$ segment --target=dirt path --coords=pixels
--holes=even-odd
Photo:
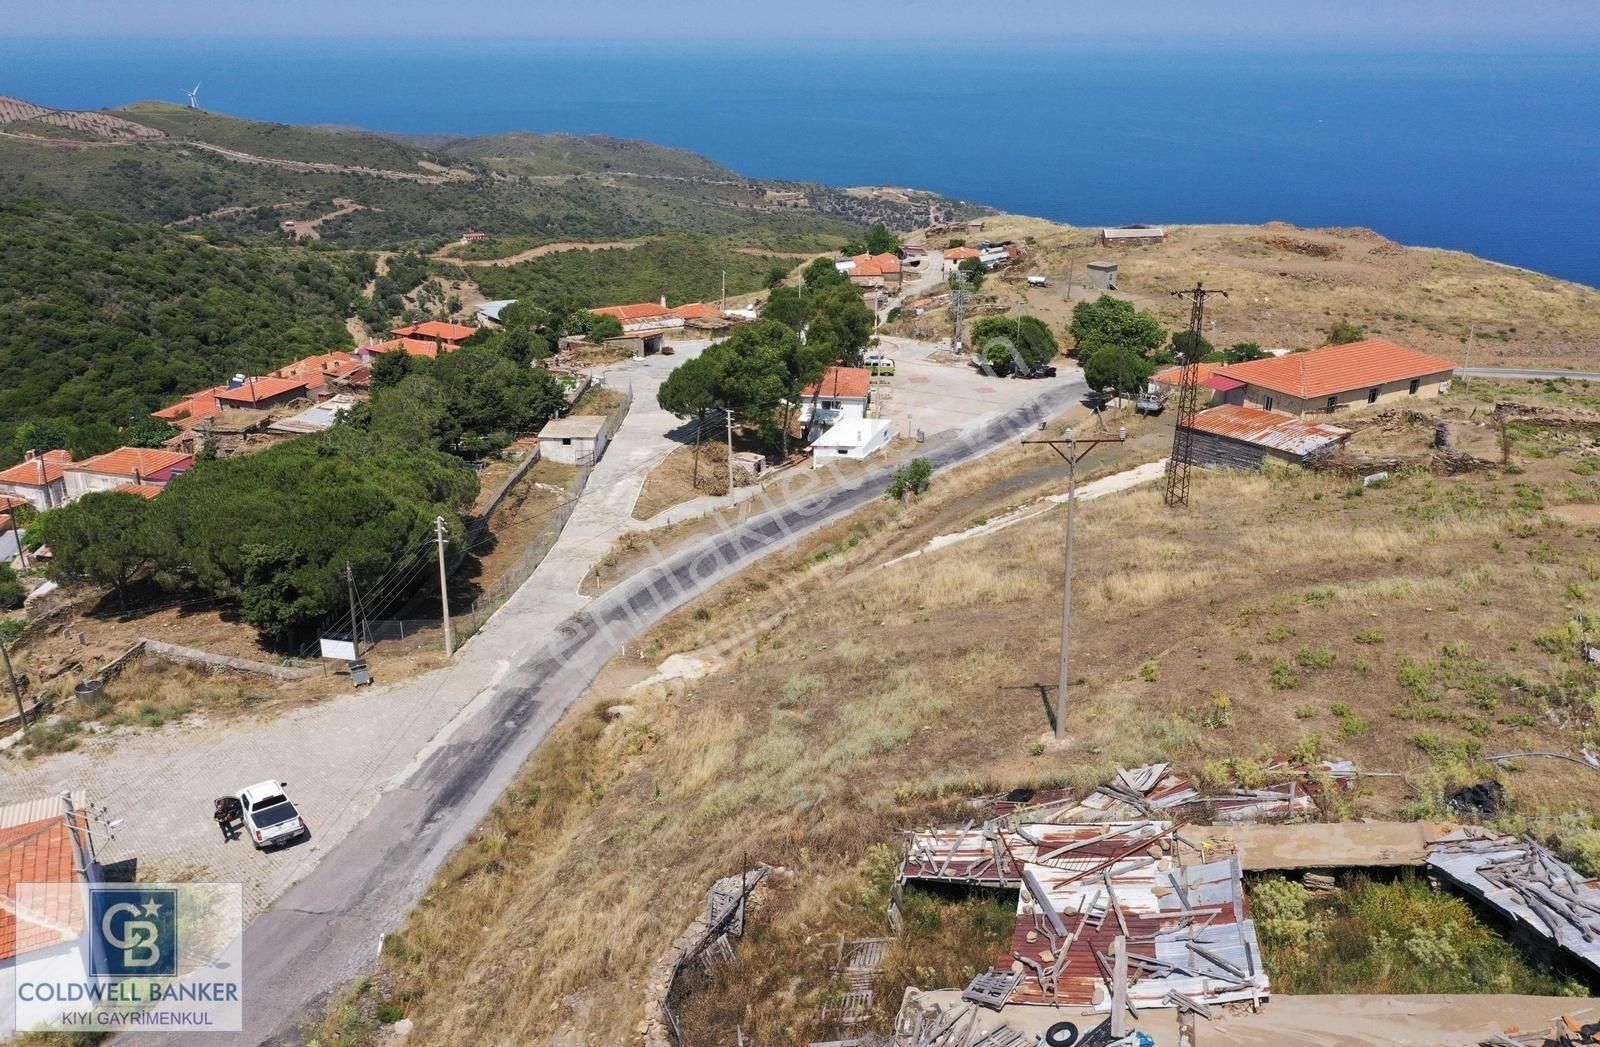
[[[589,242],[559,242],[541,245],[503,258],[493,259],[463,259],[446,254],[454,244],[442,248],[432,256],[436,260],[444,261],[463,266],[496,267],[513,265],[551,254],[571,250],[585,250],[594,251],[616,248],[635,248],[644,243],[642,239],[623,241]]]
[[[367,205],[343,198],[335,198],[333,202],[337,209],[321,216],[303,221],[297,220],[294,229],[296,239],[321,239],[320,227],[325,221],[342,217],[360,210],[367,209]]]

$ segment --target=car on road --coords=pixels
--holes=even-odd
[[[245,831],[256,849],[260,850],[287,843],[308,833],[308,828],[303,818],[287,796],[284,783],[272,780],[266,780],[240,790],[236,795],[241,807]]]
[[[863,367],[876,376],[891,376],[895,374],[895,359],[879,353],[870,353],[863,356]]]

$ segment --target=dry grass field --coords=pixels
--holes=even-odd
[[[1278,754],[1351,757],[1364,770],[1390,772],[1327,805],[1324,817],[1441,817],[1445,789],[1496,775],[1512,797],[1508,827],[1539,832],[1595,871],[1600,839],[1591,821],[1595,772],[1557,760],[1485,763],[1484,756],[1523,751],[1575,752],[1600,740],[1596,671],[1582,662],[1578,643],[1600,597],[1600,549],[1577,507],[1600,504],[1600,453],[1591,434],[1517,427],[1510,466],[1445,478],[1419,469],[1366,489],[1335,476],[1279,467],[1263,473],[1197,473],[1188,512],[1166,511],[1154,486],[1082,505],[1079,518],[1070,749],[1043,746],[1047,725],[1035,683],[1055,680],[1061,511],[883,569],[880,563],[1060,485],[1061,470],[1031,448],[1013,448],[936,481],[918,504],[880,503],[737,578],[667,620],[600,677],[387,945],[381,968],[327,1019],[322,1042],[378,1043],[382,1020],[410,1016],[420,1042],[623,1043],[635,1038],[649,965],[700,909],[708,883],[751,859],[789,870],[731,971],[697,989],[682,1011],[691,1042],[804,1043],[824,1036],[816,1013],[833,995],[823,951],[840,937],[887,933],[882,907],[904,828],[962,816],[964,798],[1019,786],[1090,787],[1121,766],[1168,759],[1209,786],[1263,781],[1262,761]],[[907,984],[958,984],[992,954],[1004,907],[977,899],[916,912],[879,985],[879,1028]],[[1437,402],[1438,409],[1468,416],[1502,394],[1579,404],[1589,394],[1482,382]],[[721,667],[709,676],[630,689],[669,654],[715,648]],[[604,710],[622,701],[633,711],[610,720]]]
[[[986,220],[984,238],[1025,240],[1033,253],[1024,265],[985,280],[981,292],[999,295],[998,307],[1037,315],[1063,332],[1075,302],[1101,292],[1083,287],[1086,262],[1110,261],[1119,264],[1119,293],[1178,330],[1187,325],[1187,305],[1168,293],[1200,281],[1231,294],[1208,303],[1208,338],[1219,347],[1250,340],[1269,347],[1304,348],[1320,344],[1332,323],[1346,317],[1369,332],[1461,361],[1472,324],[1477,333],[1469,364],[1484,367],[1540,365],[1592,370],[1600,366],[1600,290],[1442,249],[1404,247],[1365,229],[1302,229],[1277,222],[1261,226],[1172,226],[1165,244],[1110,249],[1099,246],[1098,230],[1073,228],[1027,217],[1003,216]],[[926,337],[942,337],[943,312],[921,319]],[[1048,289],[1028,289],[1024,278],[1032,272],[1048,277]],[[1069,275],[1073,280],[1070,302],[1067,297]]]

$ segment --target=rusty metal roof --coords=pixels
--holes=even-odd
[[[1194,430],[1287,453],[1302,456],[1343,441],[1351,434],[1350,430],[1321,423],[1309,422],[1289,416],[1240,405],[1227,404],[1199,412],[1190,426]]]

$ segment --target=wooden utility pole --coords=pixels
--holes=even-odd
[[[1061,438],[1040,437],[1024,439],[1023,444],[1043,444],[1049,446],[1068,463],[1068,489],[1065,531],[1065,558],[1062,618],[1058,684],[1053,719],[1054,736],[1057,741],[1065,739],[1066,701],[1070,679],[1069,668],[1073,550],[1073,527],[1075,512],[1075,465],[1100,444],[1125,442],[1127,429],[1121,428],[1116,436],[1077,438],[1069,428]]]
[[[352,650],[356,658],[359,659],[359,636],[357,620],[357,605],[352,565],[347,561],[345,573],[350,610],[350,626]]]
[[[437,516],[435,522],[441,592],[441,606],[446,659],[453,657],[454,647],[454,639],[452,623],[450,615],[447,574],[445,556],[445,522],[442,516]]]
[[[14,673],[7,646],[4,642],[0,640],[0,656],[3,660],[10,687],[14,696],[23,733],[25,738],[29,727],[20,686]]]
[[[1475,343],[1475,333],[1476,323],[1469,325],[1469,336],[1465,350],[1462,368],[1463,386],[1464,390],[1470,390],[1470,360]]]

